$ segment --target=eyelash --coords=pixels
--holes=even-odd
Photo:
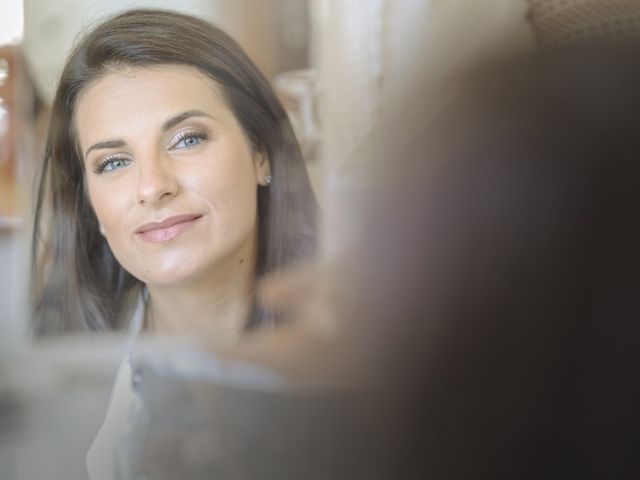
[[[128,159],[123,157],[117,156],[109,156],[111,157],[107,157],[96,166],[94,170],[94,173],[99,174],[103,173],[108,166],[110,164],[111,164],[116,161],[122,161],[126,162],[130,160]]]
[[[193,148],[209,137],[205,132],[188,131],[179,132],[177,141],[172,144],[171,149],[175,149],[181,143],[188,139],[196,139],[200,141],[194,145],[186,145],[181,148],[187,148],[185,149]]]
[[[190,149],[195,147],[208,138],[207,134],[203,132],[194,132],[187,131],[183,132],[180,132],[176,141],[172,144],[171,149],[176,149],[178,145],[186,140],[191,138],[199,140],[198,144],[192,145],[186,145],[180,148]],[[99,174],[103,173],[109,165],[116,161],[122,161],[126,162],[130,159],[118,156],[111,156],[106,158],[98,164],[94,170],[94,173]]]

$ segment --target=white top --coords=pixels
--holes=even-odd
[[[203,381],[215,385],[223,385],[255,391],[278,391],[284,387],[283,379],[271,369],[258,365],[235,360],[223,359],[210,352],[201,350],[188,342],[181,342],[174,339],[153,339],[151,343],[145,343],[139,336],[143,323],[146,302],[142,295],[132,318],[126,356],[122,361],[116,376],[113,390],[104,421],[86,456],[87,468],[90,480],[112,480],[116,478],[115,464],[125,470],[117,472],[122,475],[127,470],[126,459],[118,458],[118,453],[122,455],[120,448],[127,448],[126,442],[131,440],[131,435],[135,429],[135,419],[144,414],[145,404],[133,382],[141,379],[133,372],[138,370],[141,362],[150,365],[169,379],[174,378],[185,380]]]
[[[132,372],[129,353],[122,360],[118,370],[108,407],[103,424],[96,436],[86,456],[86,464],[90,480],[114,480],[114,455],[113,448],[115,439],[125,432],[128,424],[129,413],[134,401],[134,394],[132,388]],[[127,351],[130,352],[143,325],[145,302],[142,295],[135,309],[130,325]]]

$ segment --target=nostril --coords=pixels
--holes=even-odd
[[[139,205],[151,205],[167,199],[175,195],[179,191],[178,182],[173,173],[166,165],[159,163],[157,159],[149,160],[145,162],[138,162],[139,168],[139,175],[137,189],[137,197]]]
[[[145,189],[141,188],[138,193],[138,204],[154,204],[172,197],[177,194],[178,190],[177,184],[174,181],[166,184],[161,188],[154,187]]]

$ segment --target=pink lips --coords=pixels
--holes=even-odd
[[[168,241],[177,237],[192,226],[202,215],[191,214],[170,217],[160,222],[154,222],[143,225],[137,229],[135,233],[144,240],[151,242],[161,242]]]

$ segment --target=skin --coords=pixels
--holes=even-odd
[[[147,317],[148,328],[161,334],[209,335],[224,344],[232,343],[237,339],[249,312],[254,288],[257,226],[257,189],[265,185],[270,166],[264,155],[253,151],[216,83],[191,67],[166,65],[157,67],[129,68],[108,73],[89,85],[79,97],[75,113],[75,124],[85,167],[88,196],[112,251],[124,268],[146,284],[150,299]],[[195,216],[195,220],[184,224],[176,237],[154,242],[139,233],[141,226],[186,214]]]

